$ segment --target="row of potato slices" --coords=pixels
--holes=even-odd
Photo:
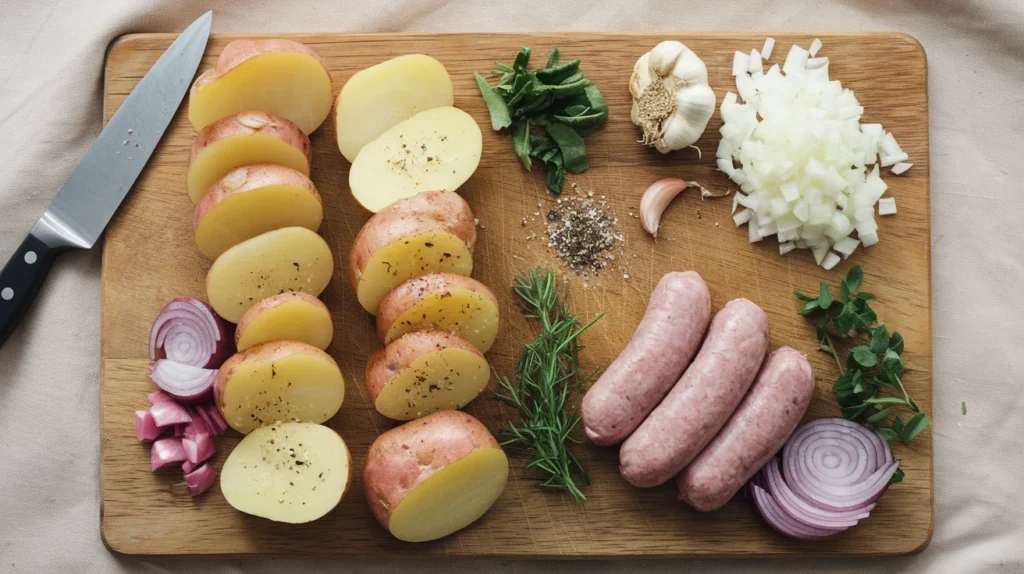
[[[215,261],[207,277],[209,303],[226,319],[237,322],[238,354],[222,366],[216,402],[230,425],[247,436],[232,453],[222,473],[222,489],[231,505],[245,512],[284,522],[305,522],[325,515],[340,501],[351,479],[350,455],[342,439],[320,423],[335,415],[344,398],[344,381],[336,364],[323,350],[334,333],[326,307],[316,298],[333,275],[333,258],[325,242],[315,232],[322,220],[322,202],[308,175],[312,153],[307,135],[325,119],[330,99],[330,77],[318,56],[306,47],[286,40],[229,43],[212,72],[202,75],[194,85],[188,114],[199,133],[194,146],[188,177],[189,196],[196,202],[196,239],[201,251]],[[356,74],[343,89],[336,106],[339,147],[347,158],[357,155],[349,177],[353,195],[365,208],[378,213],[362,230],[353,247],[351,275],[360,303],[377,316],[378,335],[388,347],[367,366],[367,382],[379,411],[402,420],[471,400],[486,384],[490,371],[482,357],[497,333],[497,304],[489,289],[467,277],[471,271],[475,228],[469,207],[454,193],[421,193],[423,189],[456,189],[477,168],[480,152],[480,128],[464,113],[452,107],[451,84],[444,67],[429,57],[404,56]],[[507,459],[483,424],[465,413],[442,411],[384,433],[372,444],[364,471],[364,485],[375,517],[398,539],[414,541],[435,539],[460,529],[482,515],[505,487]],[[381,97],[379,86],[407,74],[421,83],[411,91]],[[440,383],[417,388],[422,405],[410,405],[413,388],[428,376]],[[445,381],[463,370],[474,373],[466,385]],[[426,453],[445,453],[428,464],[409,465]],[[263,87],[289,85],[283,92]],[[445,330],[419,332],[428,325]]]
[[[188,116],[199,133],[193,144],[186,185],[189,198],[195,204],[194,229],[198,249],[214,262],[207,276],[207,299],[218,314],[237,325],[235,335],[237,353],[220,366],[215,387],[215,403],[229,425],[246,437],[230,453],[221,473],[221,489],[227,501],[238,510],[277,521],[297,523],[318,519],[337,505],[350,485],[352,469],[351,456],[343,439],[333,430],[320,424],[336,414],[345,398],[344,380],[337,363],[324,351],[334,335],[329,309],[317,298],[332,277],[335,264],[328,245],[316,232],[324,218],[321,197],[309,178],[312,157],[309,136],[327,117],[333,97],[330,76],[320,57],[306,46],[288,40],[240,41],[228,43],[213,69],[201,75],[192,86]]]

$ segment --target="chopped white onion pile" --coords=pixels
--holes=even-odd
[[[817,57],[822,42],[816,39],[808,50],[793,45],[781,67],[775,64],[764,73],[761,59],[770,55],[774,42],[769,38],[761,52],[735,52],[733,70],[739,94],[727,93],[721,104],[722,138],[716,154],[718,168],[740,187],[733,204],[745,208],[732,215],[737,226],[747,224],[750,243],[777,234],[782,255],[796,249],[812,249],[816,263],[829,270],[852,253],[859,244],[867,247],[878,242],[874,207],[888,187],[880,175],[880,167],[893,166],[893,173],[900,174],[909,169],[908,157],[881,124],[860,124],[864,110],[851,90],[843,88],[839,80],[829,80],[828,57]],[[895,199],[888,198],[880,207],[880,214],[896,213]]]

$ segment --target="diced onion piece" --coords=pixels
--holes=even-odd
[[[174,402],[174,398],[162,391],[154,391],[147,394],[147,398],[151,405],[164,402]]]
[[[779,249],[780,255],[785,255],[797,248],[793,242],[787,241],[779,244]]]
[[[154,471],[167,466],[183,462],[188,459],[182,445],[182,440],[178,438],[164,438],[158,440],[153,443],[151,451],[151,470]]]
[[[762,56],[764,60],[768,60],[770,57],[775,44],[775,39],[772,37],[767,37],[761,51]]]
[[[798,238],[798,233],[796,229],[792,229],[786,230],[779,229],[777,232],[777,237],[778,241],[783,242],[787,242],[795,240]]]
[[[217,451],[214,443],[208,434],[199,434],[194,439],[186,438],[182,438],[182,447],[186,454],[186,460],[194,464],[198,464],[208,459]]]
[[[882,198],[878,200],[879,216],[892,215],[897,213],[895,198]]]
[[[733,193],[733,196],[731,213],[735,215],[738,207],[739,205],[738,201],[740,193]]]
[[[760,230],[757,218],[751,218],[748,223],[748,239],[749,243],[761,242],[762,238],[760,234]]]
[[[756,211],[758,207],[758,200],[756,195],[745,195],[740,193],[736,193],[739,197],[737,201],[741,205],[752,210]]]
[[[182,463],[182,471],[184,474],[188,474],[195,470],[196,465],[195,465],[187,460]]]
[[[858,236],[862,245],[865,247],[870,247],[878,242],[878,237],[876,232],[870,232],[866,233],[858,232]]]
[[[135,413],[135,424],[137,439],[140,441],[152,441],[159,437],[162,433],[164,429],[159,428],[154,419],[150,411],[137,410]]]
[[[809,54],[812,58],[817,56],[818,51],[822,48],[822,43],[819,38],[815,38],[812,42],[808,50]]]
[[[912,163],[898,162],[892,168],[891,173],[895,175],[900,175],[906,172],[912,167]]]
[[[185,474],[184,479],[190,490],[191,496],[196,496],[203,493],[213,485],[216,475],[212,468],[208,464],[204,464]]]
[[[779,187],[784,200],[788,202],[796,202],[800,197],[799,187],[795,181],[790,181]]]
[[[883,155],[880,162],[882,167],[886,167],[895,166],[896,164],[905,162],[909,158],[908,154],[902,152],[894,155]]]
[[[753,211],[749,209],[742,209],[732,217],[737,228],[746,223],[750,221],[753,214]],[[741,194],[736,194],[737,197]]]
[[[822,267],[827,270],[830,270],[836,266],[841,260],[840,256],[833,252],[829,252],[824,258],[821,264]]]
[[[753,75],[763,74],[763,67],[761,54],[757,49],[753,49],[749,57],[748,68],[748,72]]]
[[[799,75],[803,73],[806,67],[806,63],[809,56],[808,51],[793,44],[788,54],[783,65],[782,71],[787,75]]]
[[[777,233],[778,230],[776,221],[770,221],[772,222],[760,225],[758,231],[761,238],[766,238]]]
[[[736,172],[732,159],[719,158],[716,161],[718,168],[724,173],[731,178],[731,176]]]
[[[734,55],[734,59],[732,73],[733,76],[739,76],[746,74],[749,63],[748,55],[743,52],[736,51]]]
[[[157,426],[164,428],[172,425],[190,423],[191,418],[187,410],[181,405],[174,401],[168,401],[166,402],[159,402],[151,406],[150,411]]]
[[[844,258],[849,257],[860,243],[860,241],[851,237],[844,237],[837,241],[833,246],[833,250],[843,256]]]
[[[816,264],[821,265],[829,251],[829,248],[827,243],[823,244],[819,244],[811,248]]]
[[[829,60],[826,56],[821,58],[810,58],[807,60],[806,67],[807,70],[814,70],[822,68],[827,67]]]
[[[885,132],[879,141],[879,151],[884,155],[897,155],[902,153],[903,151],[898,144],[891,132]]]

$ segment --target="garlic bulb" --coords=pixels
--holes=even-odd
[[[715,93],[709,86],[706,66],[694,52],[678,41],[663,41],[636,62],[629,85],[633,100],[631,120],[644,131],[641,143],[654,146],[662,154],[692,145],[702,135],[716,107]]]

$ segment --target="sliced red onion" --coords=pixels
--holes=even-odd
[[[174,401],[158,402],[150,407],[150,411],[157,426],[160,427],[166,427],[173,425],[187,423],[191,421],[188,411],[182,406]]]
[[[157,440],[153,443],[151,451],[151,470],[154,471],[167,466],[183,462],[187,459],[186,454],[183,448],[181,439],[177,438],[165,438]]]
[[[208,413],[208,410],[201,405],[196,405],[195,409],[195,413],[208,429],[211,435],[216,436],[222,434],[217,425],[210,417]]]
[[[153,391],[147,395],[147,398],[152,406],[158,403],[167,402],[172,402],[174,401],[173,397],[162,391]]]
[[[200,434],[211,435],[215,434],[209,427],[200,414],[201,409],[190,407],[188,411],[192,420],[189,424],[185,426],[183,436],[186,438],[193,439]]]
[[[188,474],[192,472],[198,465],[192,463],[186,460],[182,464],[182,470],[184,474]]]
[[[164,430],[158,427],[152,415],[149,411],[137,410],[135,413],[135,427],[138,441],[152,441],[159,437]]]
[[[200,463],[206,460],[216,453],[216,448],[214,443],[208,434],[200,434],[195,437],[195,439],[183,438],[181,443],[186,454],[186,460],[194,464]]]
[[[215,404],[211,402],[200,407],[201,409],[204,407],[212,429],[216,429],[215,435],[220,435],[227,431],[229,426],[224,419]]]
[[[755,484],[750,484],[754,506],[769,525],[777,531],[791,538],[802,540],[819,540],[842,532],[846,528],[838,529],[826,529],[809,526],[796,520],[782,509],[774,498],[763,488]]]
[[[772,458],[762,472],[763,479],[767,484],[767,491],[785,513],[794,519],[808,526],[823,529],[845,529],[855,526],[859,520],[867,518],[874,504],[857,511],[838,512],[819,509],[808,503],[795,495],[784,481],[777,459]]]
[[[835,511],[859,510],[877,500],[884,492],[891,477],[898,467],[898,462],[893,462],[888,443],[873,431],[857,423],[837,418],[826,418],[813,421],[797,429],[783,448],[783,471],[786,483],[797,496],[818,508]]]
[[[212,468],[207,464],[203,464],[191,472],[185,474],[184,479],[190,490],[192,496],[196,496],[204,492],[211,487],[215,480],[215,474]]]
[[[228,336],[227,323],[216,314],[210,306],[194,298],[182,297],[174,299],[161,310],[151,328],[149,350],[151,360],[169,359],[176,362],[200,368],[217,368],[229,355],[232,338]]]
[[[173,361],[169,359],[159,359],[151,366],[149,378],[165,392],[178,401],[184,403],[193,403],[210,398],[218,370],[197,367]]]

